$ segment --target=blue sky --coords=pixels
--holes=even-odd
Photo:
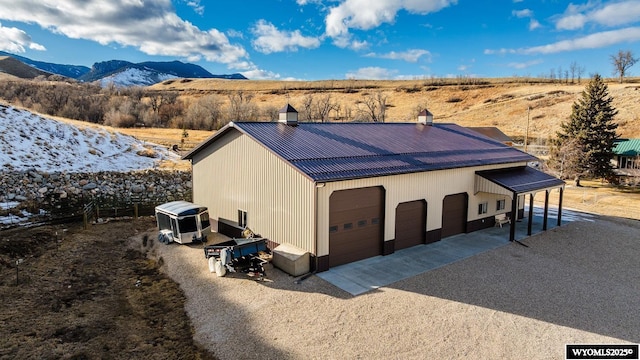
[[[573,62],[584,69],[583,77],[596,73],[611,77],[613,69],[610,58],[620,50],[630,50],[636,57],[640,56],[640,0],[603,1],[509,0],[480,1],[468,0],[236,0],[230,1],[178,0],[0,0],[0,50],[48,62],[91,66],[95,62],[117,59],[134,62],[178,60],[195,63],[216,74],[239,72],[252,79],[309,80],[357,78],[364,79],[409,79],[429,77],[472,77],[549,76],[568,69]],[[630,68],[630,75],[640,74],[640,65]]]

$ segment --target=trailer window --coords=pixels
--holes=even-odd
[[[200,220],[202,229],[206,229],[206,228],[210,227],[210,221],[208,212],[204,212],[200,214]]]
[[[161,213],[157,213],[157,218],[158,226],[159,230],[164,230],[171,229],[171,225],[169,216],[165,214]]]
[[[197,230],[196,218],[193,216],[189,216],[178,220],[180,221],[179,222],[179,228],[181,233],[196,232]]]

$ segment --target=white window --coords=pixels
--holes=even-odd
[[[479,204],[478,205],[478,214],[486,214],[488,211],[488,202],[483,202]]]
[[[247,226],[247,212],[243,210],[238,210],[238,225],[243,228]]]
[[[503,199],[499,200],[497,200],[496,209],[497,211],[504,210],[505,208],[505,200]]]

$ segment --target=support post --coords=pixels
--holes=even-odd
[[[527,235],[531,237],[532,231],[533,214],[534,198],[534,194],[530,192],[529,197],[529,212],[528,216]]]
[[[549,194],[549,190],[545,190],[545,204],[544,208],[543,227],[543,231],[546,231],[547,229],[548,217],[548,210]]]
[[[517,195],[514,191],[512,199],[512,203],[510,227],[510,236],[509,241],[514,241],[515,239],[515,230],[517,215]]]
[[[563,193],[564,187],[560,187],[559,192],[559,198],[558,211],[557,226],[561,226],[562,212]]]

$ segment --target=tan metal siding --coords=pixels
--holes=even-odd
[[[442,228],[442,210],[443,200],[446,195],[466,192],[469,196],[469,201],[467,221],[472,221],[491,215],[495,210],[495,204],[489,206],[490,213],[478,216],[478,203],[485,201],[494,201],[502,197],[501,195],[482,193],[475,195],[475,172],[480,171],[508,167],[523,166],[527,164],[521,162],[505,165],[496,165],[445,170],[352,180],[326,183],[318,189],[318,212],[317,216],[318,226],[318,256],[329,255],[329,197],[333,191],[374,186],[382,186],[386,190],[384,238],[385,242],[395,238],[395,209],[399,203],[424,199],[427,203],[427,231]],[[507,200],[506,209],[510,211],[510,202]]]
[[[209,207],[211,217],[216,220],[223,218],[236,222],[239,208],[247,212],[247,226],[257,233],[278,243],[289,243],[313,253],[315,252],[314,197],[314,183],[262,146],[247,136],[235,131],[231,131],[212,145],[198,153],[193,160],[193,180],[194,202]]]

